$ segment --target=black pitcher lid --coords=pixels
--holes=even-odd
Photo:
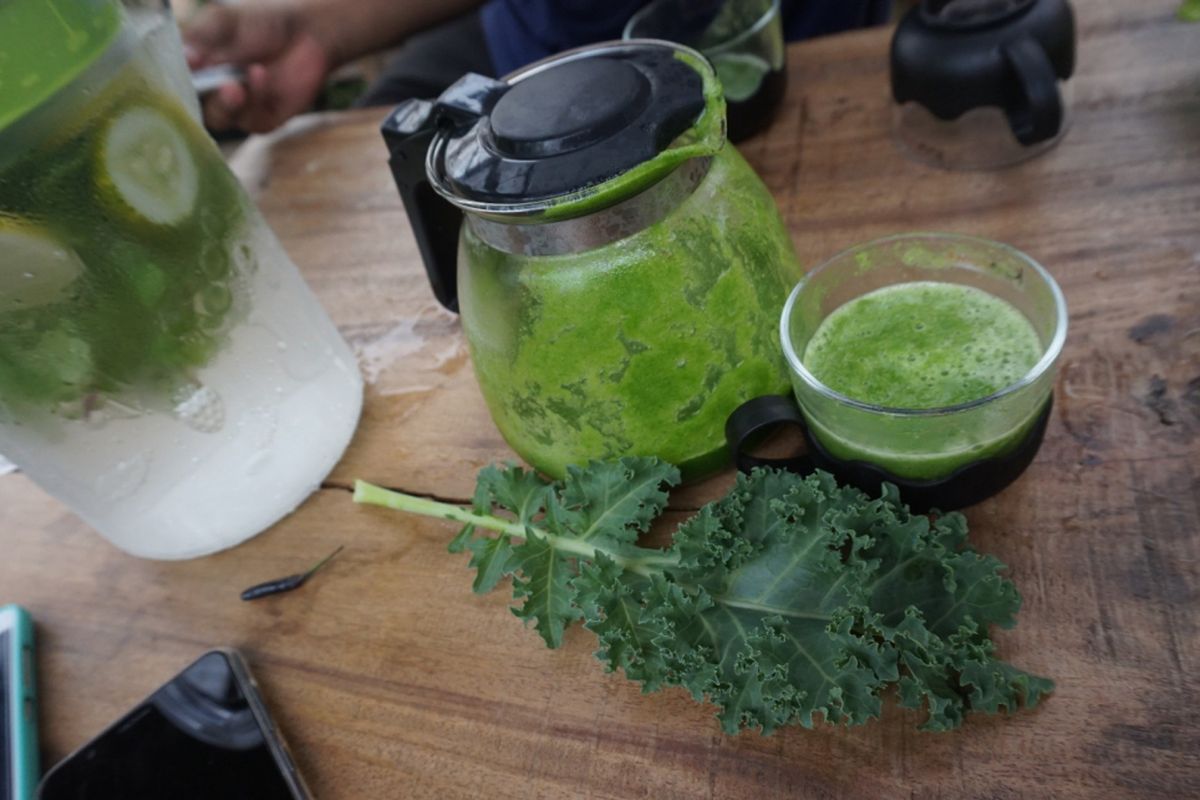
[[[703,77],[687,61],[679,59],[679,48],[666,43],[634,42],[572,52],[528,67],[498,81],[471,74],[458,81],[436,100],[434,110],[441,132],[430,151],[430,175],[442,190],[470,201],[502,204],[519,203],[561,196],[602,182],[655,157],[695,123],[706,107]]]
[[[918,102],[940,119],[952,120],[977,107],[996,106],[1012,113],[1029,101],[1027,88],[1029,71],[1043,68],[1046,76],[1066,81],[1073,74],[1075,63],[1075,31],[1073,14],[1067,0],[924,0],[903,17],[893,38],[891,52],[891,82],[896,103]]]

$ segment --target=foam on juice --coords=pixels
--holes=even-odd
[[[802,362],[819,381],[848,398],[878,406],[900,409],[927,409],[953,406],[983,398],[1018,381],[1036,365],[1044,347],[1028,319],[1011,304],[980,289],[964,285],[925,281],[888,286],[861,296],[836,309],[820,325],[806,347]]]

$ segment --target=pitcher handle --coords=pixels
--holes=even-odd
[[[434,191],[425,172],[426,154],[437,129],[434,101],[414,99],[400,104],[382,124],[382,133],[390,153],[389,164],[408,216],[436,299],[448,310],[458,313],[457,278],[457,259],[458,237],[463,215],[461,211]]]

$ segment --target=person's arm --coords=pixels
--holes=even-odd
[[[325,41],[335,67],[394,44],[413,33],[457,17],[483,5],[485,0],[296,0],[300,13],[317,36]]]
[[[271,130],[311,105],[331,70],[365,54],[397,42],[415,32],[481,6],[484,0],[274,0],[230,6],[212,5],[205,7],[182,28],[191,68],[231,62],[247,69],[244,83],[228,83],[206,98],[204,105],[206,123],[217,131],[235,126],[254,133]]]

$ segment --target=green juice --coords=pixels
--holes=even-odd
[[[1015,446],[1031,426],[1040,408],[999,433],[992,424],[973,431],[954,411],[939,415],[932,412],[979,401],[1021,380],[1040,360],[1044,345],[1026,316],[1011,304],[980,289],[957,284],[923,281],[890,286],[865,294],[839,307],[821,323],[804,349],[803,364],[821,383],[849,399],[886,410],[876,420],[865,414],[851,422],[847,411],[840,425],[832,418],[810,420],[822,444],[839,459],[871,461],[904,478],[927,479],[941,477],[969,462],[1000,454]],[[920,436],[900,448],[885,428],[896,426],[897,410],[927,410]]]
[[[679,466],[687,479],[710,473],[728,462],[723,433],[726,417],[741,403],[760,394],[784,392],[788,380],[775,327],[787,290],[802,274],[771,195],[735,149],[726,145],[714,155],[710,171],[693,193],[664,219],[631,236],[585,252],[551,256],[520,256],[489,247],[464,225],[459,266],[459,291],[463,324],[479,383],[493,418],[509,444],[531,464],[549,475],[562,476],[568,465],[627,455],[654,455]]]

